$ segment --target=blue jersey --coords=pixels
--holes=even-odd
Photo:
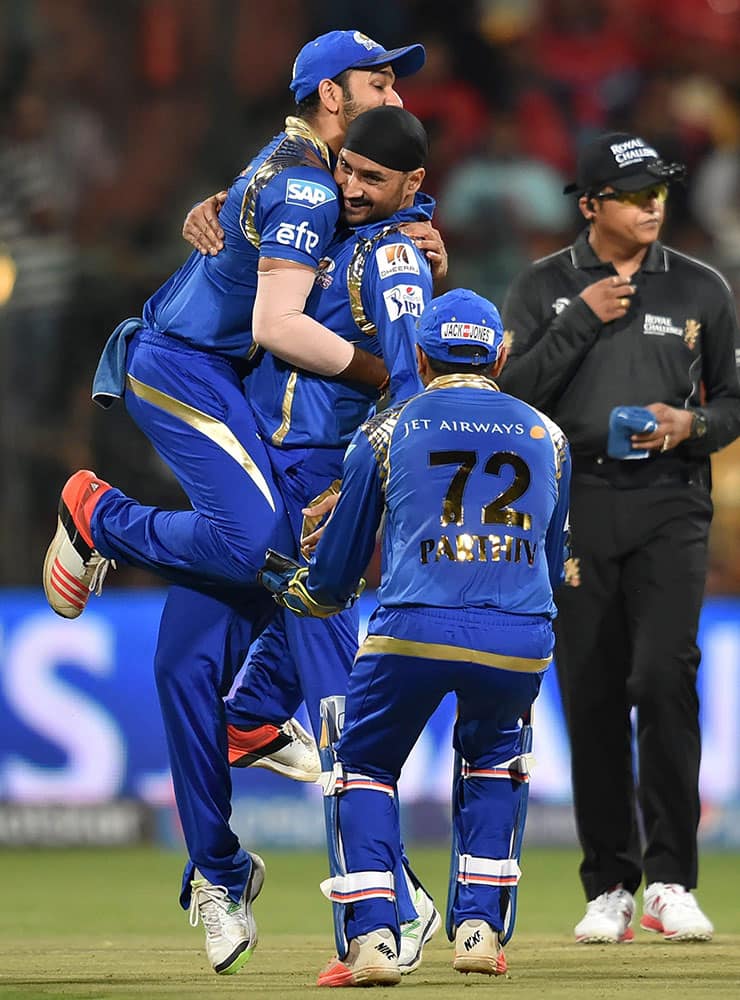
[[[570,458],[566,438],[556,424],[528,404],[498,391],[494,383],[480,375],[441,376],[405,404],[376,416],[358,430],[345,456],[341,496],[328,527],[317,548],[309,574],[309,591],[320,604],[341,606],[352,593],[372,554],[377,527],[385,514],[382,542],[382,577],[378,598],[382,606],[420,605],[453,608],[489,608],[508,613],[555,616],[552,590],[562,579],[566,545]]]
[[[432,295],[432,277],[426,257],[398,227],[404,222],[430,220],[435,202],[428,195],[418,194],[412,207],[401,210],[387,220],[338,233],[321,262],[315,285],[322,290],[317,299],[312,295],[305,311],[339,336],[384,359],[391,377],[390,403],[401,401],[420,391],[415,350],[417,320]],[[261,433],[267,442],[286,447],[346,447],[378,396],[374,389],[359,384],[332,380],[300,370],[268,354],[249,378],[248,394]]]
[[[224,248],[213,258],[194,251],[183,266],[168,279],[145,304],[142,318],[149,328],[178,337],[196,347],[234,357],[248,357],[253,349],[252,316],[257,284],[257,270],[259,257],[279,258],[316,268],[333,237],[339,213],[338,191],[332,175],[329,149],[300,118],[287,118],[285,130],[262,149],[230,187],[218,219],[225,233]]]

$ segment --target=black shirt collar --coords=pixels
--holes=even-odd
[[[596,255],[588,241],[589,228],[585,228],[579,235],[571,247],[571,256],[574,267],[581,269],[603,268],[609,266]],[[668,257],[662,244],[656,240],[650,246],[640,268],[641,271],[652,272],[664,272],[668,270]]]

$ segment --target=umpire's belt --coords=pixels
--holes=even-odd
[[[596,456],[574,455],[572,459],[572,474],[574,479],[587,479],[592,482],[597,479],[606,485],[619,489],[636,489],[677,485],[699,486],[709,490],[710,484],[707,463],[690,461],[671,454],[656,454],[650,458],[634,460],[619,460],[600,455]]]

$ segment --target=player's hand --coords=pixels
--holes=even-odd
[[[184,239],[191,244],[204,255],[215,255],[224,247],[224,233],[218,221],[218,215],[227,196],[227,192],[223,190],[207,198],[202,202],[192,208],[186,217],[183,227],[182,234]]]
[[[310,559],[325,529],[331,515],[339,499],[339,482],[338,480],[308,506],[302,510],[304,517],[301,538],[301,553],[307,561]]]
[[[630,307],[635,290],[629,279],[616,275],[599,280],[588,286],[579,295],[604,324],[621,318],[626,315]]]
[[[448,257],[445,245],[440,232],[428,222],[413,222],[401,225],[399,230],[412,239],[418,248],[424,252],[428,259],[431,267],[433,280],[440,280],[446,276],[448,267]]]
[[[658,419],[657,427],[654,431],[639,435],[633,435],[631,439],[634,448],[654,450],[664,452],[672,449],[690,437],[693,415],[692,411],[673,407],[663,403],[654,403],[645,407]]]

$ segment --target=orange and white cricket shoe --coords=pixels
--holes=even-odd
[[[401,972],[399,968],[396,942],[393,932],[388,928],[380,928],[353,939],[349,942],[348,954],[344,960],[335,957],[318,976],[317,985],[326,987],[389,986],[398,984],[401,979]]]
[[[667,941],[708,941],[712,939],[714,927],[701,910],[693,894],[682,885],[653,882],[645,890],[643,900],[643,915],[640,921],[641,928],[656,933],[660,933]]]
[[[479,919],[470,919],[462,922],[456,929],[453,968],[462,974],[477,973],[492,976],[506,975],[507,969],[506,959],[498,935],[487,922]]]
[[[635,936],[631,926],[635,909],[634,897],[619,884],[613,888],[602,893],[594,899],[588,902],[585,915],[575,927],[574,932],[577,942],[587,944],[630,943]]]
[[[231,767],[262,767],[297,781],[316,782],[321,774],[321,764],[315,740],[300,724],[296,719],[292,717],[280,726],[265,724],[252,728],[245,728],[231,724],[227,725],[228,755]]]
[[[72,475],[63,487],[59,501],[57,530],[46,554],[43,570],[43,586],[48,603],[57,614],[68,619],[76,618],[83,612],[91,592],[100,595],[105,577],[112,561],[101,556],[95,549],[90,528],[90,518],[101,496],[112,487],[89,470],[81,470]]]

